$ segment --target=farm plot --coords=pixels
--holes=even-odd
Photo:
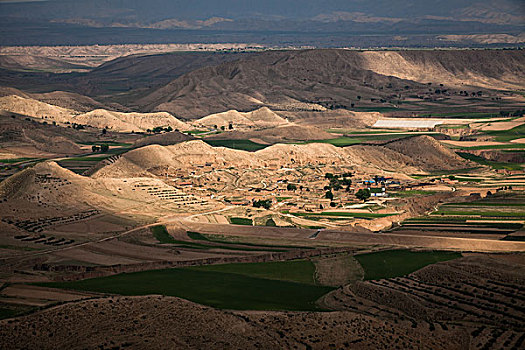
[[[443,204],[437,210],[426,216],[410,219],[403,222],[400,226],[393,231],[400,231],[409,230],[423,234],[442,233],[449,233],[452,237],[459,234],[472,235],[484,235],[488,238],[498,239],[513,240],[511,234],[522,228],[525,221],[525,200],[524,195],[520,192],[515,192],[503,191],[477,201],[458,203]]]
[[[439,327],[451,327],[446,323],[463,324],[470,328],[471,343],[476,348],[498,348],[521,349],[525,341],[523,330],[525,323],[525,309],[522,305],[525,301],[525,296],[522,290],[524,268],[522,263],[513,264],[520,257],[492,256],[469,256],[458,259],[429,266],[406,276],[362,282],[346,286],[331,293],[323,299],[323,303],[333,309],[369,312],[398,320],[409,319],[415,328],[420,323],[426,323],[431,331]]]
[[[224,147],[241,150],[253,152],[268,147],[268,145],[259,144],[250,140],[216,140],[204,139],[205,142],[214,147]]]
[[[454,259],[461,257],[461,253],[434,251],[416,252],[405,250],[393,250],[389,251],[385,251],[356,255],[355,258],[364,269],[364,280],[373,280],[403,276],[413,272],[425,266],[439,262]]]
[[[287,280],[280,280],[280,269],[261,267],[246,268],[241,264],[222,268],[227,271],[212,271],[213,267],[173,269],[138,272],[72,282],[56,282],[39,284],[50,287],[125,295],[140,295],[159,294],[184,298],[199,303],[219,308],[246,310],[318,310],[316,300],[333,289],[332,287],[318,286],[311,283],[300,283]],[[294,272],[291,267],[285,277],[295,279],[303,279],[309,267],[299,263],[301,272]],[[253,277],[253,275],[261,275],[271,278]]]

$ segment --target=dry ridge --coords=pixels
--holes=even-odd
[[[39,101],[32,98],[14,95],[0,97],[0,109],[36,118],[43,118],[60,123],[74,123],[91,126],[97,128],[107,128],[113,131],[121,132],[144,131],[158,127],[165,127],[170,126],[174,129],[183,130],[187,130],[192,127],[174,117],[170,114],[166,112],[148,113],[129,113],[110,111],[103,109],[98,109],[82,114],[75,110],[54,105]],[[47,98],[51,98],[48,94]]]
[[[67,348],[71,349],[90,348],[175,349],[218,348],[269,349],[287,348],[305,349],[348,348],[352,343],[352,348],[361,349],[381,348],[393,338],[397,339],[402,348],[419,347],[437,349],[460,349],[468,347],[469,337],[465,330],[436,328],[428,337],[428,325],[423,323],[416,328],[408,321],[390,321],[346,311],[341,312],[234,312],[210,308],[172,297],[148,296],[143,297],[114,297],[70,303],[15,319],[0,321],[0,346],[4,349],[34,348],[47,349]]]
[[[146,176],[149,170],[157,167],[185,168],[189,164],[203,164],[208,163],[217,168],[234,166],[239,168],[282,167],[312,166],[318,164],[342,164],[371,169],[371,171],[390,171],[407,174],[437,170],[448,170],[468,167],[470,163],[458,157],[454,153],[447,150],[435,140],[428,136],[418,136],[384,145],[361,145],[339,148],[329,144],[319,143],[313,143],[300,145],[292,144],[276,144],[256,152],[250,152],[218,147],[213,147],[200,140],[186,142],[171,146],[165,146],[153,145],[134,150],[127,153],[114,163],[103,168],[94,174],[95,177],[130,177],[139,175]],[[413,149],[418,149],[424,156],[414,157]]]

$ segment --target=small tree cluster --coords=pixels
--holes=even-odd
[[[109,146],[106,144],[101,144],[100,146],[96,145],[93,145],[92,147],[92,151],[93,153],[100,152],[104,153],[109,151]]]
[[[361,189],[357,191],[356,196],[359,199],[365,201],[369,198],[370,198],[371,194],[370,195],[370,190],[366,189]]]
[[[344,173],[339,175],[335,175],[331,173],[326,173],[325,178],[329,180],[329,185],[325,186],[325,190],[333,191],[331,190],[338,191],[340,190],[344,187],[346,187],[346,191],[348,192],[352,183],[351,179],[352,175],[351,173]]]
[[[288,184],[287,186],[287,190],[289,191],[293,191],[297,190],[297,186],[294,184]]]
[[[170,126],[169,126],[165,128],[163,127],[158,126],[152,129],[147,129],[148,134],[149,133],[153,132],[154,133],[169,132],[173,131],[173,128]]]
[[[271,198],[266,200],[254,200],[253,203],[253,207],[259,208],[270,209],[272,202]]]

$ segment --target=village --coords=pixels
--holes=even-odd
[[[418,180],[407,177],[403,178],[391,176],[379,175],[371,176],[358,170],[353,166],[316,164],[291,167],[232,168],[218,168],[209,163],[174,170],[170,168],[158,169],[156,175],[167,184],[190,196],[221,202],[226,205],[244,207],[258,207],[286,213],[291,212],[320,212],[331,209],[344,210],[360,209],[374,204],[380,204],[383,208],[391,201],[396,199],[398,193],[432,187],[444,191],[451,191],[457,181],[447,176]]]

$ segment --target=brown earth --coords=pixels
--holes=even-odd
[[[209,136],[207,139],[215,139],[219,140],[224,139],[229,140],[233,139],[238,140],[259,140],[265,143],[273,144],[276,143],[290,141],[304,141],[328,139],[334,138],[336,136],[318,128],[313,126],[291,125],[286,125],[282,126],[279,126],[256,131],[232,131]]]
[[[404,348],[419,346],[437,349],[460,349],[467,346],[469,337],[465,330],[453,329],[445,330],[438,328],[432,331],[432,336],[428,337],[428,325],[422,325],[414,328],[408,321],[397,322],[387,321],[347,311],[326,313],[298,312],[235,312],[204,307],[178,298],[157,296],[140,297],[113,297],[84,301],[62,305],[16,319],[0,321],[0,346],[4,349],[31,348],[50,349],[62,348],[77,349],[83,348],[114,347],[161,349],[170,348],[188,349],[201,348],[219,348],[272,349],[276,348],[321,349],[329,347],[350,347],[358,349],[385,348],[391,339],[397,339],[399,346]]]
[[[98,171],[94,176],[101,177],[115,177],[144,175],[150,169],[157,167],[167,167],[182,168],[189,164],[199,164],[209,163],[216,167],[243,167],[258,168],[272,164],[287,166],[300,164],[339,163],[347,165],[363,166],[402,173],[410,174],[441,169],[449,169],[468,168],[470,163],[456,155],[439,144],[439,142],[427,136],[418,136],[411,138],[392,142],[382,146],[364,146],[360,145],[341,148],[328,144],[315,143],[300,145],[277,144],[255,152],[249,152],[224,148],[214,148],[199,140],[186,142],[171,146],[164,147],[156,145],[149,146],[128,152],[115,162]]]
[[[478,349],[489,342],[494,348],[520,348],[523,344],[525,337],[523,329],[525,323],[524,310],[521,306],[525,297],[522,291],[524,275],[523,255],[516,255],[522,260],[506,259],[507,255],[481,255],[477,254],[455,260],[430,265],[408,276],[360,282],[342,287],[323,298],[323,303],[333,309],[358,311],[382,316],[387,319],[410,319],[416,326],[421,322],[441,325],[448,322],[471,329],[471,343]]]
[[[170,126],[174,129],[183,130],[188,130],[190,126],[165,112],[153,113],[128,113],[111,111],[104,109],[98,109],[90,111],[86,113],[81,113],[72,109],[62,107],[39,101],[33,98],[27,98],[16,95],[0,97],[0,110],[40,119],[44,119],[49,122],[53,121],[57,123],[66,124],[74,124],[87,125],[96,128],[103,129],[105,128],[117,132],[123,132],[144,131],[158,127],[165,127]],[[48,95],[41,99],[54,102],[53,96]],[[87,105],[93,105],[88,98]],[[77,105],[73,103],[69,106],[73,107]]]
[[[369,96],[386,99],[398,92],[429,91],[424,87],[430,81],[450,88],[519,89],[523,88],[525,70],[522,56],[519,52],[453,51],[360,52],[345,50],[309,50],[292,52],[267,52],[233,62],[224,63],[218,66],[202,68],[181,76],[137,101],[137,105],[146,106],[147,110],[167,111],[188,118],[193,118],[230,109],[250,110],[263,106],[282,106],[277,109],[319,110],[327,106],[344,106],[349,110],[352,103],[363,104],[356,96]],[[485,62],[482,66],[472,62]]]

